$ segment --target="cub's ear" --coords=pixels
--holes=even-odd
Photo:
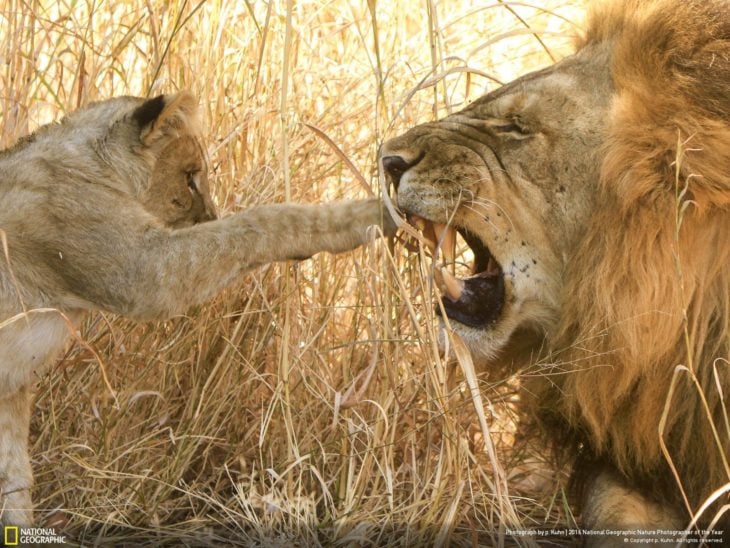
[[[175,94],[161,95],[146,101],[134,110],[132,118],[140,128],[140,141],[147,146],[151,146],[162,138],[169,136],[178,136],[184,134],[198,134],[200,130],[200,119],[197,98],[189,92],[183,91]]]

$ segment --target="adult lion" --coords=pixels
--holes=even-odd
[[[239,278],[244,271],[271,261],[306,258],[321,251],[340,252],[355,248],[369,239],[369,226],[382,224],[387,233],[395,227],[389,217],[383,220],[378,200],[312,205],[283,204],[258,206],[218,220],[209,194],[206,157],[200,142],[197,100],[187,92],[148,99],[121,97],[94,103],[66,117],[61,123],[47,125],[0,154],[0,421],[0,524],[27,525],[32,522],[31,488],[32,476],[27,448],[30,413],[30,384],[68,342],[70,325],[88,310],[103,310],[139,319],[159,319],[182,313],[192,305],[206,301]]]
[[[730,481],[729,426],[722,395],[730,391],[730,6],[725,0],[624,0],[593,8],[586,33],[575,54],[544,70],[527,75],[484,96],[459,113],[414,128],[382,146],[381,164],[397,189],[397,203],[413,223],[444,248],[458,230],[475,255],[472,276],[462,279],[437,271],[448,321],[480,362],[541,370],[545,374],[524,381],[532,398],[531,415],[560,435],[560,444],[572,448],[579,476],[586,477],[581,522],[590,529],[683,529],[711,495]],[[717,505],[700,517],[705,524],[717,517]],[[452,254],[441,249],[447,263]]]

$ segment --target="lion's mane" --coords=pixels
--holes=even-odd
[[[602,164],[600,193],[584,237],[566,275],[563,319],[556,347],[566,349],[553,357],[563,370],[568,363],[572,374],[552,376],[543,388],[548,392],[539,402],[546,414],[558,410],[594,456],[612,461],[631,479],[641,483],[661,470],[678,493],[662,444],[675,468],[693,512],[708,494],[730,481],[728,410],[723,402],[723,390],[730,388],[730,107],[730,3],[723,0],[689,0],[683,3],[660,0],[626,0],[598,6],[589,17],[588,29],[578,48],[590,48],[601,42],[611,43],[615,95],[610,112]]]

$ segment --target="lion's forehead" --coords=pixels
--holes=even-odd
[[[460,112],[446,118],[443,120],[457,119],[461,116],[468,116],[484,118],[491,117],[503,117],[530,109],[543,109],[551,107],[554,101],[559,100],[562,107],[566,106],[564,101],[578,102],[570,101],[583,86],[581,80],[573,74],[574,66],[566,65],[563,69],[555,68],[549,71],[542,71],[527,79],[519,79],[480,98]]]
[[[498,141],[489,139],[480,123],[511,119],[518,116],[524,124],[551,131],[553,135],[561,132],[567,117],[573,123],[583,118],[589,123],[598,126],[600,121],[591,113],[600,112],[607,99],[591,82],[581,77],[586,71],[581,64],[566,63],[513,82],[478,99],[464,109],[437,121],[420,124],[386,142],[381,155],[398,154],[411,164],[419,159],[419,169],[439,167],[457,163],[466,165],[473,164],[478,160],[473,151],[482,153],[485,146],[495,150]]]

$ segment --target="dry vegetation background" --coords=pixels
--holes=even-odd
[[[38,521],[84,543],[292,545],[498,544],[505,529],[570,523],[561,487],[549,480],[532,490],[520,476],[521,464],[535,457],[512,451],[514,382],[477,372],[483,401],[472,399],[460,366],[441,359],[434,343],[433,293],[415,255],[380,243],[341,257],[322,255],[298,264],[275,264],[253,272],[211,304],[170,321],[144,325],[97,313],[79,328],[79,337],[49,374],[39,378],[31,439]],[[187,88],[198,94],[208,127],[207,142],[216,201],[223,215],[256,203],[284,201],[311,202],[366,195],[346,159],[378,193],[376,155],[379,143],[412,125],[442,116],[527,70],[543,66],[567,53],[582,16],[581,1],[485,2],[476,0],[266,1],[3,0],[0,15],[0,146],[8,146],[18,137],[90,101],[120,94],[151,95]]]

